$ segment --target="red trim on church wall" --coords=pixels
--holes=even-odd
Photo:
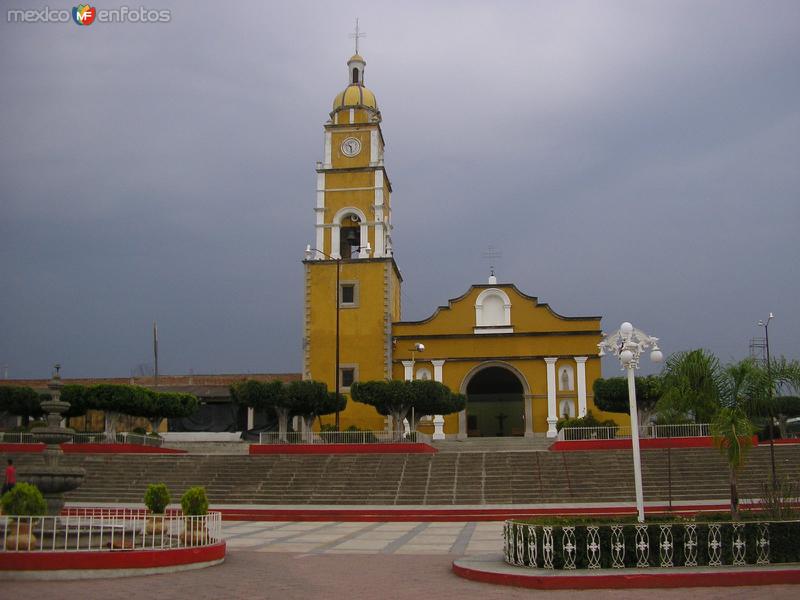
[[[251,444],[249,448],[249,454],[375,454],[396,454],[437,453],[437,449],[425,443],[377,443],[375,444]]]
[[[83,551],[56,552],[0,552],[0,571],[16,570],[21,571],[84,570],[105,569],[129,569],[165,567],[197,563],[203,563],[223,559],[226,552],[226,543],[222,541],[212,545],[187,548],[156,550]]]
[[[85,444],[62,444],[61,447],[64,453],[109,453],[132,454],[136,453],[159,454],[183,454],[187,451],[177,449],[139,445],[137,444],[113,444],[87,443]],[[0,452],[17,453],[39,453],[43,452],[45,445],[42,443],[0,443]]]
[[[562,452],[596,450],[632,449],[632,443],[630,439],[614,439],[612,440],[592,440],[556,441],[549,447],[550,451]],[[713,437],[691,437],[689,438],[652,438],[640,439],[640,448],[645,449],[690,448],[700,448],[713,447]],[[757,436],[753,436],[753,442],[754,446],[760,445]]]

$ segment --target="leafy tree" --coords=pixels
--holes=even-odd
[[[630,407],[628,393],[627,377],[614,377],[606,379],[600,378],[596,379],[593,385],[594,403],[599,409],[608,412],[614,412],[630,414]],[[662,381],[660,376],[656,375],[636,377],[636,402],[640,425],[647,424],[651,421],[652,414],[661,396],[662,390]]]
[[[279,431],[279,438],[285,442],[289,418],[293,416],[291,403],[285,385],[279,380],[266,382],[251,380],[246,380],[230,385],[231,398],[237,404],[258,410],[267,411],[274,411],[278,419]]]
[[[717,414],[711,423],[711,431],[715,444],[725,456],[729,466],[731,516],[734,521],[739,519],[738,472],[744,463],[746,454],[752,445],[753,426],[744,411],[739,408],[724,407]]]
[[[722,405],[731,397],[730,383],[715,355],[701,349],[672,354],[667,360],[662,375],[662,394],[656,406],[660,422],[686,422],[709,423]]]
[[[146,414],[138,416],[145,416],[151,423],[152,431],[157,433],[163,419],[168,418],[177,418],[189,416],[197,410],[199,403],[197,397],[192,394],[175,392],[165,392],[152,390],[148,390],[150,397],[150,402],[147,408]]]
[[[415,396],[411,393],[406,381],[394,380],[375,380],[363,382],[354,382],[350,389],[352,398],[357,401],[374,407],[379,414],[392,417],[395,436],[400,437],[402,433],[402,423],[411,407]]]
[[[61,391],[61,400],[71,403],[68,410],[63,416],[68,419],[68,425],[70,418],[84,416],[91,407],[88,398],[88,389],[85,385],[71,384],[66,384]]]
[[[5,386],[0,386],[0,418],[9,415],[14,415],[22,417],[25,426],[31,418],[37,418],[43,414],[40,404],[40,397],[34,389],[26,386]]]
[[[463,395],[453,393],[443,384],[433,381],[375,380],[377,381],[355,382],[351,388],[351,394],[354,400],[373,406],[382,415],[392,417],[394,433],[397,438],[402,436],[404,419],[408,417],[413,406],[415,421],[427,414],[448,414],[463,410],[466,401]]]
[[[286,386],[286,395],[293,412],[302,418],[305,431],[311,432],[314,418],[343,410],[346,405],[346,399],[344,395],[328,391],[324,383],[311,380],[290,381]]]
[[[464,395],[451,392],[447,386],[434,380],[414,380],[406,383],[412,395],[413,421],[412,430],[416,431],[420,419],[426,415],[446,415],[463,410],[466,405],[466,399]]]
[[[150,414],[152,402],[151,396],[148,390],[142,387],[129,385],[107,384],[91,385],[87,390],[86,402],[89,408],[104,411],[106,437],[113,443],[116,438],[116,420],[120,414],[135,416],[146,416]]]

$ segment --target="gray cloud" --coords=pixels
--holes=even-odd
[[[300,367],[302,249],[313,236],[314,163],[322,157],[322,130],[333,96],[344,86],[352,18],[359,16],[368,35],[361,48],[368,62],[366,80],[382,107],[393,196],[396,258],[404,276],[404,318],[421,318],[487,275],[489,262],[481,256],[490,243],[502,250],[497,273],[565,314],[602,314],[607,330],[627,319],[663,339],[666,352],[704,346],[727,360],[744,356],[757,319],[775,311],[771,340],[775,354],[798,355],[797,275],[800,165],[800,7],[794,2],[694,2],[384,3],[343,5],[335,11],[317,3],[238,3],[235,9],[161,2],[172,11],[172,23],[160,25],[23,25],[0,22],[0,278],[0,364],[8,363],[11,376],[45,376],[51,363],[62,361],[67,375],[126,375],[136,364],[150,360],[150,325],[158,319],[163,369],[170,372],[298,371]]]

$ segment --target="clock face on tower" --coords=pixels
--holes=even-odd
[[[348,157],[353,157],[359,154],[361,150],[361,143],[358,139],[354,138],[346,138],[341,145],[341,150],[344,155]]]

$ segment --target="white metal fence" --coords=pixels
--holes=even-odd
[[[197,516],[186,516],[179,513],[168,513],[164,515],[153,515],[144,510],[123,510],[101,511],[73,509],[63,516],[0,516],[0,552],[37,551],[60,551],[152,550],[204,546],[216,543],[222,539],[222,528],[221,513],[215,512]]]
[[[613,427],[565,427],[559,431],[557,439],[563,441],[590,440],[631,439],[631,426],[615,426]],[[708,424],[672,424],[668,425],[650,425],[639,427],[640,438],[671,438],[704,437],[710,435]]]
[[[422,443],[430,441],[428,435],[413,431],[406,433],[400,432],[374,431],[323,431],[319,432],[287,432],[281,435],[277,432],[260,432],[259,437],[259,444],[368,444],[391,443]]]
[[[79,432],[74,434],[73,439],[71,443],[122,443],[151,446],[160,447],[164,441],[159,437],[124,432],[116,433],[113,437],[104,432]],[[11,443],[36,443],[35,432],[0,432],[0,442]]]

